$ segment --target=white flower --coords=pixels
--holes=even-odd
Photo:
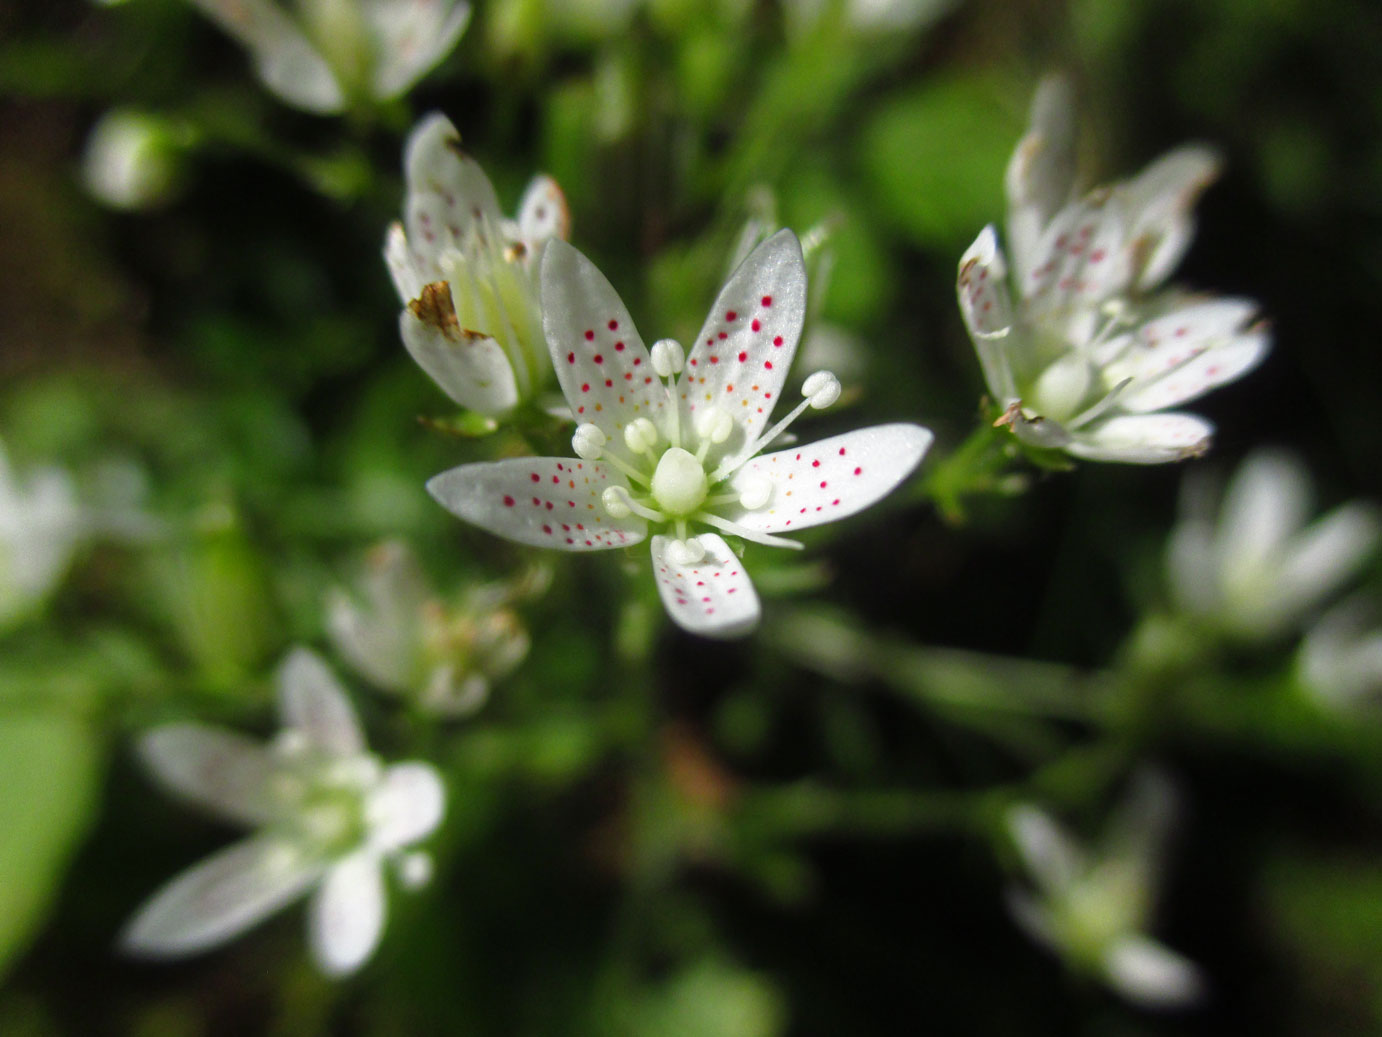
[[[1307,526],[1312,494],[1308,472],[1298,461],[1282,453],[1264,450],[1251,454],[1240,466],[1228,487],[1215,521],[1212,495],[1202,480],[1188,480],[1182,496],[1182,516],[1169,540],[1167,562],[1170,586],[1177,605],[1187,613],[1211,619],[1231,635],[1246,639],[1278,637],[1295,629],[1354,575],[1375,548],[1382,530],[1374,509],[1360,502],[1347,503]]]
[[[799,241],[783,230],[755,249],[720,292],[688,358],[679,344],[667,338],[646,349],[619,297],[593,263],[564,242],[550,242],[541,268],[545,331],[557,375],[578,425],[572,442],[576,458],[522,458],[457,467],[432,479],[427,488],[440,503],[466,520],[520,543],[572,551],[602,550],[635,544],[647,536],[650,524],[663,532],[650,540],[654,575],[664,605],[677,624],[692,632],[719,638],[745,634],[757,624],[760,608],[745,568],[726,542],[713,531],[692,535],[691,526],[707,526],[756,543],[800,547],[777,535],[843,518],[878,501],[915,468],[933,439],[929,430],[899,423],[858,430],[813,444],[761,455],[807,407],[828,407],[841,389],[834,376],[818,371],[803,384],[804,399],[785,419],[770,425],[801,330],[806,302],[806,275]]]
[[[419,123],[410,136],[404,153],[407,190],[404,221],[390,226],[384,254],[401,300],[408,305],[399,317],[403,341],[416,362],[461,406],[488,416],[499,416],[533,395],[551,370],[543,340],[537,273],[544,246],[551,237],[566,238],[570,219],[562,191],[550,177],[538,175],[527,187],[514,222],[502,217],[493,187],[477,163],[461,151],[459,134],[445,117],[435,112]]]
[[[384,101],[400,96],[452,51],[469,21],[470,5],[462,0],[299,0],[287,9],[277,0],[190,0],[194,5],[250,51],[260,78],[267,87],[289,104],[313,113],[333,114],[365,99]]]
[[[11,468],[4,446],[0,442],[0,626],[29,614],[46,600],[64,576],[75,553],[88,534],[86,516],[79,505],[74,484],[68,472],[50,466],[21,474]]]
[[[151,207],[167,199],[174,188],[178,172],[178,150],[188,142],[189,133],[172,121],[137,111],[120,108],[106,112],[88,133],[82,163],[82,179],[90,194],[104,204],[118,209],[135,210]]]
[[[286,659],[277,676],[283,731],[267,746],[222,729],[187,723],[161,726],[143,736],[139,749],[152,774],[171,792],[233,822],[256,828],[255,833],[175,877],[138,911],[121,937],[125,949],[144,956],[170,958],[194,954],[228,941],[312,889],[308,933],[314,957],[324,972],[335,977],[353,972],[369,958],[380,939],[385,919],[384,863],[393,863],[406,886],[425,881],[430,866],[426,855],[403,851],[438,827],[444,811],[444,787],[434,767],[420,761],[385,766],[367,750],[351,704],[319,657],[299,648]]]
[[[448,716],[462,716],[476,711],[488,698],[491,682],[511,672],[526,656],[531,639],[508,603],[520,589],[492,585],[473,588],[459,607],[450,607],[431,594],[414,554],[401,542],[391,541],[376,546],[367,557],[365,572],[355,595],[336,589],[327,598],[327,629],[336,651],[358,672],[384,690],[411,697],[422,709]]]
[[[1146,772],[1140,776],[1097,850],[1083,846],[1045,812],[1026,804],[1010,809],[1007,827],[1036,890],[1010,889],[1007,900],[1015,920],[1032,938],[1057,953],[1074,968],[1096,975],[1127,999],[1146,1008],[1172,1008],[1190,1005],[1202,996],[1204,984],[1197,967],[1144,933],[1155,898],[1155,885],[1173,809],[1172,794],[1164,779]]]
[[[1034,100],[1030,129],[1015,151],[1007,172],[1008,230],[1014,274],[1010,290],[1007,262],[990,225],[960,259],[958,298],[991,395],[1004,412],[996,424],[1009,424],[1023,442],[1092,460],[1143,463],[1174,461],[1206,450],[1213,425],[1196,415],[1167,410],[1243,375],[1263,358],[1270,342],[1266,329],[1253,321],[1257,305],[1248,299],[1203,296],[1161,287],[1186,250],[1193,235],[1193,203],[1218,172],[1218,157],[1204,146],[1184,146],[1166,154],[1133,179],[1074,198],[1074,117],[1067,87],[1059,79],[1047,79]]]
[[[1310,628],[1303,641],[1298,658],[1298,674],[1302,685],[1326,706],[1343,709],[1369,702],[1375,705],[1382,701],[1382,629],[1378,625],[1375,607],[1363,600],[1354,598],[1332,609]]]

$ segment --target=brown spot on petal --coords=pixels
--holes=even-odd
[[[448,281],[438,281],[424,286],[418,298],[408,302],[408,309],[418,320],[440,331],[448,340],[457,341],[463,337]]]

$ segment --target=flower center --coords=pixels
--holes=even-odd
[[[652,476],[651,487],[652,497],[662,511],[670,517],[683,517],[694,513],[705,500],[708,493],[709,483],[702,463],[691,452],[679,447],[670,447],[662,455]]]

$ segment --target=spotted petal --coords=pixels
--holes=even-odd
[[[170,792],[230,820],[252,826],[268,823],[274,815],[270,785],[274,772],[272,756],[261,744],[231,731],[197,724],[166,724],[143,735],[138,744],[139,755],[150,771]]]
[[[285,101],[301,109],[322,114],[339,112],[345,106],[345,97],[328,64],[288,15],[270,0],[192,0],[195,6],[251,51],[260,79]]]
[[[868,507],[893,490],[917,466],[934,438],[929,430],[910,424],[889,424],[857,430],[810,444],[764,455],[749,461],[731,480],[731,486],[742,493],[767,478],[773,491],[764,507],[729,514],[732,521],[751,531],[771,533],[786,532],[840,519]]]
[[[1135,332],[1125,354],[1104,369],[1105,381],[1114,385],[1130,377],[1134,381],[1118,398],[1119,407],[1139,414],[1164,409],[1195,398],[1223,384],[1235,380],[1260,362],[1269,347],[1269,335],[1263,327],[1244,327],[1256,312],[1256,304],[1249,300],[1230,298],[1191,302],[1144,324]]]
[[[1058,213],[1044,231],[1035,251],[1032,269],[1019,284],[1022,295],[1027,299],[1031,317],[1052,319],[1063,314],[1085,312],[1105,299],[1126,288],[1132,275],[1134,257],[1127,245],[1128,228],[1123,207],[1117,196],[1105,190],[1095,192]]]
[[[565,196],[557,182],[549,176],[539,175],[531,180],[520,202],[517,221],[518,237],[530,251],[538,249],[549,239],[555,237],[565,240],[569,239],[570,225],[570,213]]]
[[[800,243],[791,230],[781,230],[756,247],[732,274],[720,292],[690,353],[681,383],[683,413],[693,414],[697,407],[713,405],[727,410],[735,420],[735,433],[725,445],[722,457],[732,458],[769,427],[770,415],[779,398],[802,330],[807,304],[807,277]]]
[[[1075,116],[1069,83],[1060,76],[1049,76],[1042,81],[1032,103],[1028,130],[1017,146],[1007,168],[1005,180],[1009,211],[1008,230],[1019,280],[1029,274],[1033,266],[1032,257],[1043,230],[1057,212],[1070,202],[1075,180]]]
[[[1007,284],[1007,267],[993,226],[984,229],[960,260],[957,289],[961,311],[977,353],[988,390],[1004,408],[1017,398],[1006,339],[1014,332],[1012,306]]]
[[[461,327],[453,312],[429,309],[419,304],[401,312],[399,320],[402,338],[410,355],[450,398],[461,406],[485,415],[498,416],[510,410],[518,401],[518,389],[514,369],[506,352],[494,338]],[[449,297],[450,289],[438,281],[439,289]]]
[[[635,515],[616,520],[606,512],[600,496],[608,486],[628,486],[622,474],[598,462],[551,458],[520,458],[495,462],[464,465],[437,475],[426,484],[429,492],[446,510],[495,534],[520,543],[572,551],[602,550],[635,544],[646,537],[646,522]]]
[[[621,440],[624,426],[637,417],[654,417],[666,408],[666,391],[651,369],[648,352],[620,298],[601,272],[580,252],[557,237],[548,242],[541,265],[541,291],[544,331],[558,379],[577,422],[589,422],[598,425],[610,440]]]
[[[364,752],[365,742],[354,710],[342,688],[321,658],[310,650],[299,647],[291,652],[278,671],[279,704],[284,725],[304,735],[316,747],[334,756],[349,756]]]
[[[388,100],[404,92],[419,78],[449,54],[468,25],[471,12],[470,4],[453,0],[363,0],[361,7],[375,44],[376,60],[372,75],[372,90],[377,99]]]
[[[653,536],[651,545],[652,565],[660,596],[669,615],[681,627],[691,633],[715,639],[727,639],[747,635],[758,623],[760,611],[757,595],[740,560],[719,535],[707,533],[696,538],[705,549],[705,557],[697,564],[679,566],[667,557],[671,539],[665,536]]]
[[[379,857],[368,850],[361,850],[343,859],[328,871],[320,888],[311,901],[309,913],[309,938],[314,957],[323,972],[332,977],[344,976],[356,971],[371,955],[379,942],[385,919],[386,901]]]
[[[1119,415],[1078,430],[1073,439],[1065,448],[1070,454],[1090,460],[1150,464],[1177,461],[1201,454],[1207,449],[1214,430],[1212,423],[1195,415],[1176,412],[1162,412],[1142,415]]]
[[[1136,264],[1136,288],[1145,291],[1156,287],[1174,270],[1192,241],[1195,227],[1193,209],[1200,195],[1219,175],[1222,163],[1217,151],[1202,145],[1184,145],[1159,158],[1135,178],[1117,188],[1127,213],[1130,241]]]
[[[126,950],[151,957],[176,957],[194,954],[230,940],[301,895],[322,873],[322,862],[273,837],[261,836],[234,844],[177,876],[143,905],[122,934],[121,943]]]

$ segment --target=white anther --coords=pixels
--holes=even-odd
[[[685,566],[697,564],[705,557],[706,551],[704,545],[696,538],[690,538],[686,540],[673,540],[667,547],[667,557],[675,566]]]
[[[697,416],[695,425],[698,435],[704,440],[708,439],[711,443],[718,444],[725,442],[733,432],[733,420],[730,414],[722,408],[712,406],[701,410]]]
[[[648,418],[637,418],[626,426],[624,430],[624,439],[629,450],[635,454],[641,454],[649,451],[656,445],[658,438],[658,432],[656,427]]]
[[[601,457],[607,438],[603,431],[596,425],[592,423],[583,423],[577,427],[573,435],[572,444],[574,452],[582,459],[592,461],[597,460]]]
[[[761,474],[753,474],[744,479],[739,501],[742,507],[748,510],[756,510],[766,505],[772,493],[773,487],[772,480]]]
[[[830,406],[837,401],[842,391],[840,382],[832,372],[818,371],[807,377],[802,387],[802,395],[809,400],[810,406],[814,409],[822,409]]]
[[[407,890],[417,890],[428,884],[431,880],[433,873],[433,863],[430,854],[420,851],[413,851],[397,856],[394,861],[396,872],[401,885]]]
[[[628,516],[632,510],[630,504],[628,491],[622,487],[610,486],[603,491],[601,498],[604,508],[612,518],[623,518]]]
[[[657,341],[651,348],[651,362],[655,372],[660,377],[665,378],[681,372],[684,365],[685,356],[683,348],[677,341],[669,338]]]

